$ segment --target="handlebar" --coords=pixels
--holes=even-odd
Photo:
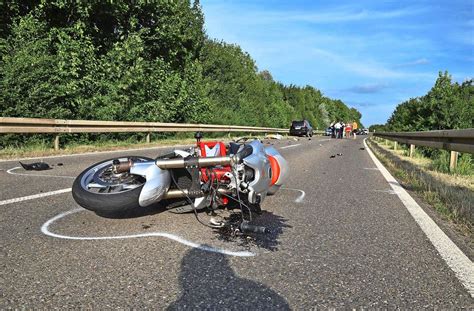
[[[270,230],[267,228],[263,226],[250,225],[248,221],[243,221],[240,226],[240,230],[244,233],[254,233],[261,234],[270,233]]]

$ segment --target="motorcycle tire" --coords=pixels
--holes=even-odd
[[[115,159],[109,159],[94,164],[82,172],[74,181],[72,188],[72,194],[74,199],[78,204],[86,209],[96,212],[98,214],[108,215],[118,213],[126,212],[133,209],[139,208],[139,195],[144,185],[137,186],[137,187],[127,191],[111,193],[97,193],[91,192],[83,188],[81,181],[85,174],[87,174],[91,169],[100,165],[106,162],[109,162]],[[153,159],[135,156],[128,156],[142,159],[148,161],[153,161]]]

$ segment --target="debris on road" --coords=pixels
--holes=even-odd
[[[337,156],[342,156],[344,154],[340,153],[337,153]]]
[[[63,166],[63,163],[59,162],[61,163],[57,163],[57,166]]]
[[[269,134],[265,136],[265,138],[270,139],[275,139],[280,140],[284,137],[280,134]]]
[[[366,148],[363,147],[359,148],[359,150],[366,150],[364,149]]]
[[[35,170],[37,171],[48,170],[52,168],[46,163],[44,162],[37,162],[29,164],[25,164],[21,162],[19,162],[22,167],[26,170]]]
[[[297,138],[293,138],[294,141],[298,141],[298,139]]]
[[[335,155],[331,155],[330,158],[335,158],[337,156]]]

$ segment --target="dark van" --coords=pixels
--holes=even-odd
[[[313,129],[309,122],[307,120],[303,120],[301,121],[293,121],[290,128],[290,135],[299,136],[303,136],[312,137],[313,135]]]

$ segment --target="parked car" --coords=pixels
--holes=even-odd
[[[331,127],[329,127],[325,129],[325,134],[323,135],[327,136],[331,136],[332,135],[332,131]]]
[[[369,131],[368,129],[364,128],[365,129],[360,129],[357,134],[360,135],[368,135]]]
[[[312,137],[313,135],[313,129],[309,122],[305,120],[298,121],[293,121],[290,128],[290,135],[299,136],[303,136]]]

